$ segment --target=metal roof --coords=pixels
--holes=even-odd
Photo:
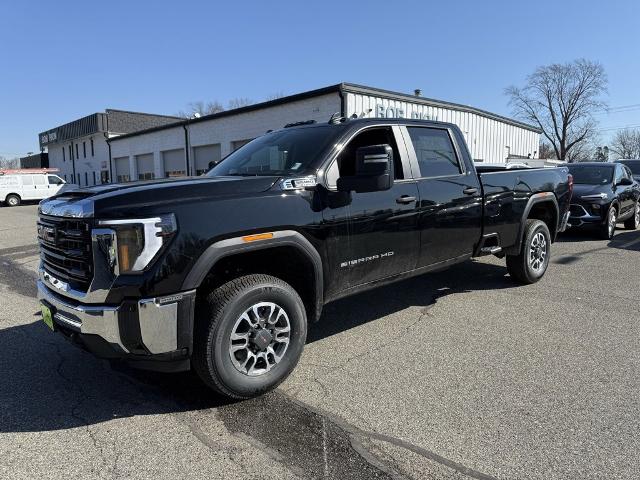
[[[383,97],[391,99],[436,107],[445,108],[472,113],[542,134],[541,129],[513,119],[470,106],[423,97],[345,82],[335,85],[291,95],[247,106],[202,116],[197,118],[191,118],[173,123],[141,130],[113,137],[108,140],[110,142],[177,127],[226,117],[289,103],[332,93],[352,93]]]

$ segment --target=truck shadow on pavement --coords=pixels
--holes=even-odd
[[[451,294],[475,291],[513,288],[519,286],[507,274],[506,266],[469,261],[454,266],[442,271],[423,275],[381,287],[333,302],[327,305],[319,322],[310,325],[306,343],[311,343],[411,307],[431,308],[441,298]]]
[[[6,320],[0,320],[0,432],[30,432],[58,430],[89,426],[115,419],[143,415],[174,413],[214,408],[223,411],[236,408],[235,404],[212,393],[192,373],[176,374],[164,374],[134,370],[127,367],[114,368],[110,363],[100,360],[70,344],[60,336],[52,334],[40,319],[39,313],[32,313],[38,321],[22,325],[4,327]],[[320,322],[310,327],[308,342],[313,342],[383,317],[411,306],[428,307],[444,296],[459,292],[516,287],[507,275],[505,267],[485,263],[467,262],[442,272],[429,274],[397,283],[329,304]]]

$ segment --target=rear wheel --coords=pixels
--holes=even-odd
[[[512,278],[523,284],[531,284],[537,282],[545,273],[549,263],[551,239],[549,230],[547,226],[543,221],[535,219],[526,220],[524,236],[522,246],[518,255],[506,255],[506,262],[508,271]]]
[[[17,195],[15,194],[11,194],[6,197],[5,201],[8,206],[19,206],[21,202],[21,198]]]
[[[610,240],[614,235],[617,222],[617,211],[615,207],[611,206],[608,212],[606,221],[600,228],[600,237],[606,240]]]
[[[628,220],[627,219],[624,223],[625,228],[631,230],[636,230],[640,225],[640,200],[635,202],[634,213]]]
[[[300,357],[306,340],[307,322],[304,304],[295,290],[285,282],[269,275],[256,274],[241,277],[231,281],[212,291],[198,308],[195,327],[193,365],[198,375],[209,387],[231,398],[242,399],[259,395],[278,386],[294,369]]]

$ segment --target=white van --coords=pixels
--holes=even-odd
[[[63,179],[54,174],[44,173],[36,173],[32,174],[0,174],[0,202],[4,202],[7,206],[17,206],[23,201],[41,200],[54,195],[60,190],[65,183]]]

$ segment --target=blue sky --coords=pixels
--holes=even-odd
[[[345,81],[405,92],[421,87],[425,96],[468,104],[502,114],[511,114],[502,89],[511,84],[520,84],[536,66],[583,57],[602,62],[609,76],[609,105],[615,107],[640,104],[640,4],[637,0],[615,1],[459,1],[455,2],[405,1],[262,1],[204,2],[122,1],[55,1],[3,1],[0,7],[0,156],[22,155],[38,149],[37,133],[108,107],[173,115],[194,100],[218,100],[225,104],[233,97],[247,97],[257,101],[278,92],[289,94]],[[614,131],[606,128],[640,124],[640,107],[626,111],[599,115],[604,143]]]

